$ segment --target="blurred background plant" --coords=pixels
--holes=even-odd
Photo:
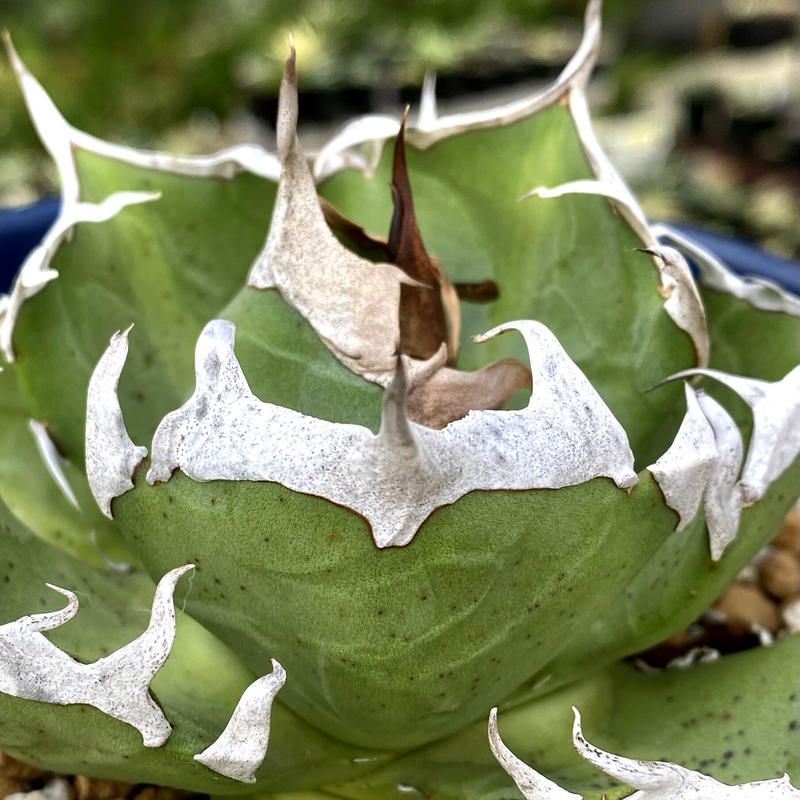
[[[101,137],[145,147],[200,153],[246,140],[272,145],[277,90],[288,32],[292,31],[299,48],[305,144],[319,144],[346,120],[361,112],[399,113],[405,102],[416,103],[425,70],[437,71],[440,108],[444,112],[511,99],[554,77],[579,41],[584,0],[416,0],[388,5],[383,1],[287,0],[125,0],[4,0],[0,23],[13,33],[17,47],[71,122]],[[751,239],[773,252],[794,258],[800,254],[800,198],[800,61],[797,54],[800,9],[794,0],[605,0],[605,47],[592,98],[601,138],[652,216],[691,222]],[[40,148],[7,64],[0,71],[0,207],[22,205],[55,191],[52,165]]]

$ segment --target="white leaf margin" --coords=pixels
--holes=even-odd
[[[0,296],[0,351],[8,363],[14,362],[13,332],[22,304],[59,275],[49,265],[62,242],[70,239],[74,226],[80,222],[99,222],[109,220],[128,205],[157,200],[161,193],[131,192],[116,192],[97,204],[80,201],[81,189],[75,159],[75,149],[81,149],[135,166],[192,177],[229,179],[245,171],[277,183],[280,173],[280,162],[277,156],[259,145],[247,144],[233,146],[208,155],[177,155],[151,150],[140,150],[108,142],[78,129],[68,123],[40,83],[27,68],[14,47],[9,32],[3,32],[4,45],[33,124],[45,148],[55,163],[61,189],[61,204],[59,213],[39,244],[26,258],[16,278],[10,294]],[[342,167],[349,165],[349,161],[343,158]]]
[[[111,338],[109,345],[94,369],[88,384],[85,432],[85,458],[86,474],[91,492],[103,514],[112,519],[111,500],[134,487],[132,479],[137,467],[147,455],[147,448],[135,444],[128,434],[118,397],[117,389],[122,370],[127,358],[130,327],[124,331],[117,331]]]
[[[636,199],[602,148],[593,129],[586,93],[588,83],[599,54],[602,31],[602,0],[588,0],[584,17],[584,33],[576,52],[553,83],[528,97],[495,108],[437,117],[433,80],[429,77],[423,87],[421,108],[416,123],[407,130],[406,141],[423,150],[442,140],[461,133],[511,124],[565,100],[570,115],[595,179],[572,181],[557,187],[534,187],[519,199],[535,197],[551,198],[573,193],[602,195],[613,203],[652,256],[659,275],[659,292],[664,299],[664,309],[678,327],[688,334],[694,346],[697,365],[708,365],[710,348],[704,307],[687,262],[679,251],[673,249],[665,259],[659,251],[661,247]],[[389,117],[372,115],[352,121],[321,150],[314,163],[314,176],[319,181],[340,169],[343,156],[362,144],[380,145],[399,130],[399,122]],[[375,155],[363,168],[368,174],[375,165]]]
[[[742,508],[751,506],[763,497],[769,485],[781,475],[800,454],[800,364],[788,372],[781,380],[772,382],[730,374],[719,370],[698,368],[681,371],[665,379],[666,381],[697,376],[705,376],[723,384],[740,396],[751,409],[753,417],[753,430],[741,476],[736,485],[739,503]]]
[[[190,563],[167,572],[158,583],[154,596],[149,625],[139,637],[107,656],[88,664],[78,662],[46,638],[42,632],[58,627],[71,619],[79,610],[79,598],[71,591],[49,584],[50,588],[66,597],[69,603],[61,610],[28,615],[0,626],[0,692],[20,698],[61,705],[88,704],[137,729],[141,733],[144,747],[159,747],[167,741],[172,729],[162,710],[149,694],[149,683],[169,656],[175,636],[175,613],[173,594],[178,579],[194,567]]]
[[[79,509],[79,504],[72,488],[64,472],[63,466],[66,460],[61,456],[49,434],[46,423],[33,419],[29,419],[28,427],[34,439],[38,451],[47,471],[68,503],[75,509]]]
[[[474,490],[506,490],[571,486],[599,477],[610,477],[621,489],[631,489],[638,481],[627,436],[602,399],[545,326],[528,320],[504,324],[477,338],[481,342],[511,329],[521,332],[527,345],[536,387],[526,408],[519,411],[475,411],[439,430],[411,423],[406,416],[406,378],[402,360],[384,396],[381,429],[377,435],[359,425],[334,423],[258,400],[252,393],[234,352],[235,324],[225,320],[213,320],[201,332],[195,354],[196,390],[184,406],[166,415],[153,436],[148,483],[167,481],[178,467],[193,480],[243,480],[276,482],[294,491],[319,496],[358,512],[369,521],[377,548],[408,545],[430,513]],[[115,394],[124,355],[113,342],[101,360],[119,358],[90,395],[87,415],[104,414],[103,408],[119,409]],[[95,497],[107,498],[103,468],[89,475]],[[87,464],[90,451],[105,449],[98,434],[87,427]]]
[[[703,503],[705,508],[706,523],[712,560],[718,561],[737,534],[742,507],[741,494],[738,479],[743,457],[743,441],[737,425],[722,405],[702,391],[696,391],[688,382],[684,384],[687,409],[680,427],[670,447],[655,463],[647,467],[660,487],[667,505],[678,513],[679,521],[676,530],[681,531],[694,519]],[[781,469],[771,479],[780,475]]]
[[[787,774],[779,778],[736,785],[724,784],[706,775],[670,762],[634,760],[605,751],[588,742],[583,735],[579,710],[573,706],[574,719],[573,730],[573,744],[578,753],[588,762],[606,774],[632,787],[636,790],[627,800],[800,800],[800,791],[791,784]],[[501,740],[497,725],[497,708],[490,711],[488,726],[489,745],[497,761],[512,778],[526,800],[582,800],[582,796],[565,790],[516,757]]]
[[[149,692],[150,682],[169,657],[175,639],[176,621],[173,593],[180,578],[195,568],[192,563],[169,570],[158,583],[154,594],[149,625],[143,633],[127,645],[92,663],[79,663],[44,636],[44,632],[62,626],[79,612],[79,600],[75,592],[47,583],[48,587],[67,598],[67,605],[59,610],[26,615],[0,626],[0,692],[22,699],[60,705],[80,704],[93,706],[109,716],[134,727],[141,734],[144,747],[155,748],[164,745],[171,735],[172,727],[164,713]],[[245,689],[225,728],[216,740],[193,758],[219,774],[244,783],[254,783],[256,771],[266,757],[270,733],[271,711],[275,697],[285,683],[286,673],[280,663],[272,658],[272,672],[255,680]]]
[[[225,728],[218,738],[208,748],[194,756],[195,760],[220,774],[243,783],[255,783],[257,770],[266,756],[270,735],[272,703],[286,680],[286,672],[279,662],[272,658],[272,672],[255,680],[243,693]]]
[[[800,318],[800,297],[790,292],[780,285],[763,277],[738,275],[731,270],[718,258],[688,235],[667,224],[658,223],[651,226],[652,233],[660,240],[670,242],[693,260],[697,267],[701,282],[710,288],[731,295],[748,303],[755,308],[765,311],[782,313]]]
[[[685,528],[698,512],[701,500],[705,503],[706,520],[712,559],[717,562],[736,535],[742,510],[761,500],[770,486],[800,455],[800,364],[778,381],[765,381],[707,368],[695,368],[681,371],[661,380],[657,386],[670,381],[703,376],[723,384],[739,396],[752,409],[753,429],[743,465],[743,442],[738,427],[725,409],[710,396],[685,384],[687,412],[670,448],[648,469],[662,489],[667,505],[679,514],[678,530]]]

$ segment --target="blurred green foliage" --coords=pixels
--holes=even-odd
[[[0,21],[12,34],[20,52],[71,122],[96,134],[139,144],[202,107],[223,119],[237,108],[248,107],[254,96],[276,93],[289,32],[298,40],[302,88],[325,88],[337,85],[382,86],[421,81],[425,69],[458,69],[476,59],[515,60],[532,56],[537,32],[572,21],[577,36],[584,0],[459,0],[416,0],[388,5],[380,0],[337,2],[333,0],[128,0],[7,0]],[[0,104],[0,133],[6,145],[33,142],[32,132],[21,105],[14,99]],[[629,0],[606,0],[606,18],[625,16],[632,4]],[[11,72],[6,66],[0,72],[0,90],[4,98],[17,97]]]

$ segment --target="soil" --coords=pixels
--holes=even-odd
[[[721,654],[734,652],[769,643],[775,639],[800,630],[800,516],[796,507],[787,516],[781,529],[768,546],[764,548],[700,619],[660,644],[633,658],[644,670],[669,666],[684,666],[697,661],[713,660]]]

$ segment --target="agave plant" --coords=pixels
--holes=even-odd
[[[512,798],[570,798],[659,798],[798,797],[798,636],[687,669],[645,673],[625,659],[695,620],[770,538],[797,497],[800,481],[800,302],[775,285],[738,277],[691,240],[648,221],[592,134],[585,91],[600,43],[600,2],[589,0],[583,42],[558,79],[541,93],[498,109],[439,117],[430,84],[414,121],[377,116],[356,120],[311,158],[299,147],[294,51],[287,61],[280,97],[276,154],[242,145],[208,156],[179,156],[112,145],[70,126],[7,41],[8,55],[41,140],[56,162],[63,192],[60,214],[4,299],[0,493],[0,751],[51,769],[208,792],[296,798]]]

